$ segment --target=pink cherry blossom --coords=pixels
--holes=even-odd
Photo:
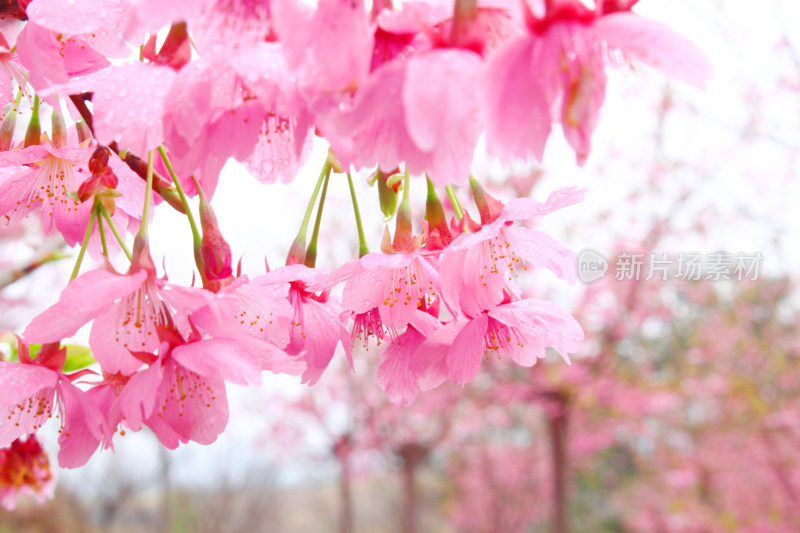
[[[576,255],[543,232],[509,225],[514,221],[529,220],[582,201],[585,191],[574,188],[564,188],[553,192],[544,203],[524,198],[513,199],[504,205],[487,196],[487,204],[493,208],[485,207],[481,212],[483,224],[478,231],[458,236],[443,252],[441,262],[443,299],[454,309],[459,309],[468,316],[473,316],[500,303],[507,289],[517,292],[512,278],[527,269],[529,265],[544,266],[566,281],[575,283]]]
[[[85,92],[93,92],[94,133],[101,144],[107,145],[115,140],[119,146],[136,154],[144,154],[149,150],[154,149],[164,142],[162,119],[164,112],[165,100],[176,75],[172,68],[164,66],[137,62],[129,64],[114,65],[81,77],[77,77],[67,83],[55,86],[41,94],[48,95],[56,92],[70,94]]]
[[[371,253],[363,257],[354,265],[342,267],[354,271],[346,282],[341,300],[345,307],[357,314],[366,313],[373,308],[377,308],[383,325],[392,330],[399,330],[406,326],[415,312],[421,300],[427,301],[436,297],[439,277],[435,267],[418,252],[394,254]]]
[[[58,349],[56,344],[44,345],[35,360],[28,355],[28,346],[20,341],[18,345],[20,363],[0,361],[0,378],[4,385],[0,397],[0,406],[5,412],[0,418],[0,446],[6,446],[22,435],[35,433],[52,415],[55,407],[61,420],[59,463],[62,467],[73,468],[84,465],[99,444],[106,439],[106,421],[97,407],[71,380],[78,376],[67,376],[60,371],[66,356],[66,349]]]
[[[412,357],[412,365],[420,370],[422,389],[436,387],[446,379],[462,385],[472,380],[477,373],[484,354],[493,353],[499,357],[507,356],[521,366],[533,366],[538,358],[545,357],[545,347],[554,347],[568,363],[568,353],[577,351],[583,338],[583,331],[574,318],[557,306],[544,300],[526,299],[502,304],[467,320],[457,319],[443,326],[428,338],[418,349]]]
[[[355,95],[352,105],[342,111],[331,112],[322,118],[322,127],[340,160],[363,167],[378,165],[384,171],[396,168],[403,161],[411,174],[428,174],[434,182],[444,185],[450,182],[465,182],[469,175],[473,154],[482,126],[482,112],[476,89],[481,83],[482,62],[479,56],[471,51],[443,48],[413,55],[407,59],[398,59],[385,64],[375,71]]]
[[[218,343],[207,344],[212,341],[196,340],[187,342],[175,331],[159,326],[158,331],[160,342],[158,356],[147,369],[140,372],[141,379],[131,378],[119,398],[128,405],[121,405],[122,413],[137,413],[132,423],[135,428],[140,423],[139,412],[144,423],[150,427],[166,447],[173,449],[181,442],[195,441],[201,444],[211,444],[227,425],[228,407],[225,386],[222,376],[210,359],[202,362],[201,358],[215,355],[217,364],[229,353],[217,354]],[[233,368],[230,360],[222,373],[230,376],[242,370],[250,372],[249,368]],[[200,374],[186,366],[185,362],[202,365]]]
[[[299,87],[311,100],[354,90],[364,82],[369,71],[374,36],[363,0],[321,0],[314,9],[299,0],[285,0],[271,5],[273,21],[289,67],[298,81]]]
[[[80,183],[88,176],[81,170],[87,168],[88,159],[92,152],[92,148],[74,147],[56,147],[49,143],[39,145],[33,145],[21,150],[9,151],[0,153],[0,164],[9,168],[9,175],[0,185],[0,216],[4,216],[8,224],[15,223],[32,211],[41,209],[42,225],[46,231],[59,230],[69,245],[74,245],[81,240],[85,231],[91,208],[90,203],[80,203],[68,194],[76,192]]]
[[[419,390],[417,381],[420,376],[414,364],[414,355],[416,351],[429,335],[441,326],[438,320],[425,312],[417,311],[405,332],[393,339],[383,353],[381,363],[377,371],[377,379],[380,386],[391,402],[398,405],[407,406],[411,405],[416,398]]]
[[[321,269],[313,269],[297,264],[276,269],[263,276],[263,283],[289,283],[288,300],[293,310],[289,333],[289,341],[285,351],[306,363],[306,369],[302,376],[302,381],[311,385],[317,382],[329,364],[339,344],[343,346],[348,362],[352,368],[352,344],[350,336],[340,317],[344,314],[342,307],[329,293],[330,288],[336,283],[335,277]]]
[[[286,82],[289,76],[278,45],[266,42],[257,48],[231,56],[211,55],[189,64],[180,71],[166,98],[164,125],[166,140],[171,148],[170,156],[179,172],[187,175],[195,172],[209,197],[214,193],[219,172],[229,156],[244,163],[257,180],[267,183],[291,181],[309,153],[311,145],[310,122],[291,93],[292,89]]]
[[[605,94],[606,76],[604,69],[615,51],[664,70],[668,74],[702,87],[710,76],[709,63],[681,37],[661,24],[624,11],[603,15],[602,11],[592,11],[576,0],[564,0],[550,3],[543,18],[535,17],[527,7],[526,19],[528,32],[524,35],[509,39],[490,56],[487,72],[488,142],[490,147],[503,156],[524,158],[532,155],[541,161],[552,122],[561,123],[566,138],[575,151],[579,163],[584,164],[591,148],[591,138]]]
[[[130,53],[122,38],[122,30],[132,10],[129,0],[108,0],[101,2],[89,0],[32,0],[26,8],[26,14],[31,22],[60,34],[80,39],[89,45],[92,49],[109,58],[126,58]]]
[[[174,308],[167,304],[172,293],[163,291],[166,281],[158,278],[147,247],[137,239],[134,248],[134,261],[127,276],[104,270],[90,271],[73,280],[62,293],[58,302],[36,317],[25,330],[25,337],[35,342],[53,342],[73,335],[80,327],[94,319],[89,341],[94,356],[106,372],[130,374],[137,370],[143,362],[131,355],[131,351],[154,352],[159,345],[157,327],[169,325],[188,328],[187,319],[172,312]]]
[[[17,52],[20,62],[29,72],[28,80],[35,89],[42,92],[48,102],[55,104],[56,100],[42,91],[54,85],[67,83],[72,76],[86,75],[104,68],[110,64],[106,57],[89,46],[80,38],[68,37],[29,21],[17,38]]]
[[[0,506],[10,510],[15,508],[19,496],[34,496],[39,504],[43,504],[45,500],[54,497],[56,474],[51,470],[48,457],[42,448],[35,435],[30,435],[25,439],[17,439],[8,447],[0,449]]]

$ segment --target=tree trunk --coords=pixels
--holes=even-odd
[[[553,500],[553,533],[569,533],[567,517],[567,459],[568,404],[564,399],[560,399],[556,412],[548,416],[548,425],[551,447],[553,474],[552,496]]]
[[[401,458],[403,462],[403,471],[402,469],[404,503],[403,507],[402,528],[403,533],[418,533],[418,493],[416,477],[418,467],[426,457],[428,452],[427,448],[417,443],[408,443],[400,447],[396,452]]]
[[[339,486],[340,498],[339,523],[339,533],[354,533],[354,520],[351,477],[351,473],[349,460],[351,448],[349,435],[345,435],[338,440],[334,445],[334,454],[337,458],[341,469]]]
[[[340,520],[339,529],[340,533],[353,533],[353,507],[351,489],[351,480],[349,462],[345,459],[341,464],[340,489]]]
[[[159,445],[161,460],[162,494],[161,521],[161,529],[163,533],[171,533],[172,514],[171,495],[172,491],[171,482],[171,463],[168,449]]]

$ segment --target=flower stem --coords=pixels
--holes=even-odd
[[[151,197],[152,193],[153,165],[153,153],[151,149],[148,153],[148,162],[146,178],[146,189],[145,193],[143,211],[140,228],[138,234],[146,241],[147,239],[148,223]]]
[[[306,239],[307,229],[320,188],[331,172],[331,167],[329,159],[326,159],[315,187],[310,199],[300,228],[290,248],[287,258],[287,264],[296,264],[305,262],[306,245]]]
[[[96,212],[93,208],[90,213],[90,217],[88,223],[75,265],[70,277],[70,281],[74,280],[77,276],[92,232],[96,216]]]
[[[470,37],[470,30],[477,17],[478,11],[478,4],[477,0],[455,0],[453,22],[450,35],[451,43],[457,46],[468,44]]]
[[[446,191],[456,216],[459,221],[463,218],[463,210],[451,184],[446,186]]]
[[[132,260],[132,256],[125,243],[118,231],[110,215],[104,206],[100,205],[100,213],[105,219],[122,250],[125,254],[129,261]]]
[[[317,210],[317,214],[311,240],[306,251],[304,263],[307,266],[313,268],[315,264],[317,252],[317,245],[319,232],[321,224],[321,218],[324,206],[328,186],[330,177],[330,172],[328,172],[325,177],[319,203]]]
[[[194,219],[187,199],[164,148],[163,145],[158,147],[158,151],[176,188],[190,225],[195,248],[199,248],[202,242],[201,237]]]
[[[327,181],[331,171],[330,163],[326,157],[326,160],[319,177],[314,190],[310,199],[302,222],[300,231],[298,232],[298,236],[302,235],[305,238],[310,220],[319,190],[323,183]]]
[[[364,234],[360,213],[352,178],[348,171],[347,175],[350,192],[355,216],[356,220],[359,240],[359,258],[369,253]]]
[[[99,232],[100,237],[102,246],[102,252],[105,257],[108,257],[108,252],[104,229],[102,219],[96,216],[100,211],[100,206],[95,205],[94,209],[97,220]]]

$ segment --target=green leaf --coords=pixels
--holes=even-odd
[[[75,345],[66,345],[67,351],[67,356],[62,372],[73,372],[84,368],[96,362],[92,355],[90,348],[85,346]]]

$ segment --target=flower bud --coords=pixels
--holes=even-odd
[[[201,227],[203,235],[201,243],[196,253],[196,259],[206,288],[214,292],[232,280],[232,255],[230,247],[220,231],[215,214],[211,206],[206,200],[201,188],[196,185],[200,201],[199,206]]]
[[[93,176],[104,174],[108,168],[108,162],[110,154],[110,151],[106,146],[98,145],[89,160],[88,167]]]
[[[0,126],[0,151],[7,151],[11,148],[16,125],[16,108],[14,103],[8,103],[3,110],[3,115],[4,117]]]
[[[479,211],[482,225],[486,225],[496,220],[503,210],[503,204],[488,194],[478,182],[472,177],[470,177],[470,185],[476,205]]]
[[[52,134],[51,145],[58,148],[66,146],[67,142],[66,126],[62,115],[54,110],[51,117]]]
[[[24,147],[40,144],[41,140],[41,128],[39,116],[39,101],[38,97],[34,97],[34,101],[31,118],[29,122],[24,141]]]

